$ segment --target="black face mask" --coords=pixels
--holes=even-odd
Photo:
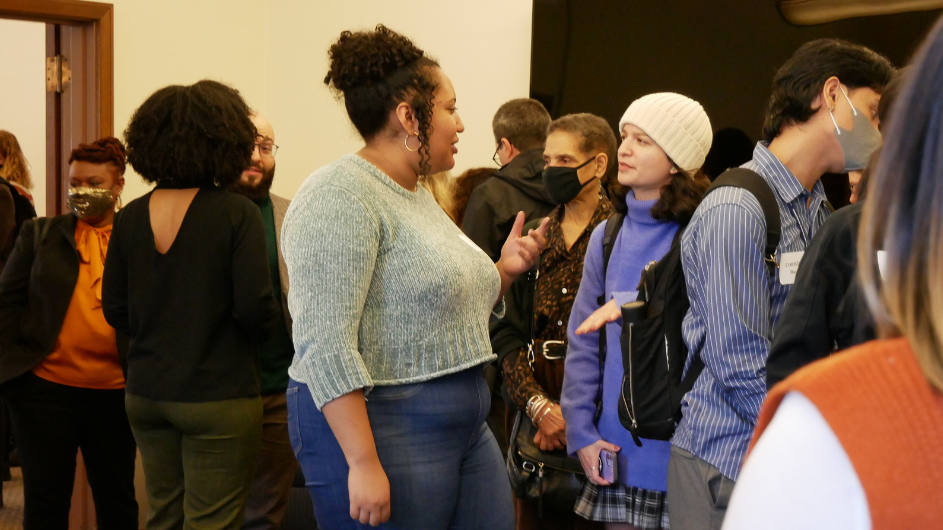
[[[577,197],[584,187],[596,179],[594,178],[581,185],[577,171],[596,159],[593,157],[577,167],[545,167],[542,174],[543,185],[549,196],[552,202],[558,205],[565,204]]]

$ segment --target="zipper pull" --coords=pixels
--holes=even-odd
[[[542,463],[540,463],[538,469],[538,477],[542,478],[544,475],[544,464]]]

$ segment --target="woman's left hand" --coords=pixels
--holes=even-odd
[[[504,275],[514,278],[531,269],[539,256],[540,252],[547,246],[546,234],[549,217],[543,220],[537,230],[529,230],[527,235],[522,235],[522,230],[525,223],[525,216],[523,212],[519,212],[508,238],[502,248],[498,267]]]
[[[613,299],[608,302],[592,313],[575,331],[575,335],[581,335],[596,331],[603,327],[606,323],[615,321],[622,317],[621,310],[617,302]]]

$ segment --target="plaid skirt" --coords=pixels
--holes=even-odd
[[[575,513],[588,520],[606,522],[631,524],[644,530],[669,530],[669,522],[666,493],[617,484],[609,486],[598,486],[586,480],[574,507]]]

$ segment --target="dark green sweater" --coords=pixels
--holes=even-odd
[[[257,202],[261,211],[265,230],[267,253],[272,285],[279,311],[280,318],[272,334],[268,340],[259,344],[258,349],[262,372],[262,395],[266,395],[284,392],[288,384],[288,370],[294,355],[294,348],[284,319],[281,292],[281,282],[279,274],[279,263],[273,206],[270,196]]]

